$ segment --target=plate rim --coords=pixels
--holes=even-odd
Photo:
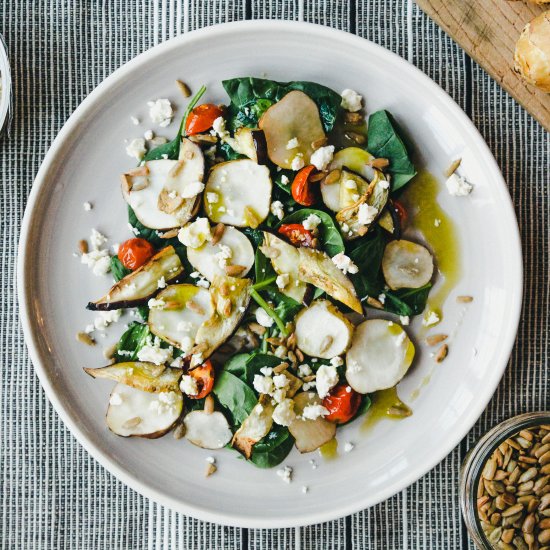
[[[516,339],[520,318],[523,295],[523,265],[519,227],[507,185],[494,157],[480,132],[459,105],[434,81],[419,69],[402,57],[371,41],[345,31],[307,22],[268,20],[249,20],[218,24],[187,32],[148,49],[122,65],[98,85],[78,106],[61,128],[47,152],[36,175],[29,194],[21,227],[17,263],[17,293],[22,329],[32,364],[48,399],[63,422],[71,433],[90,455],[118,479],[140,494],[168,508],[202,520],[229,526],[252,528],[271,528],[298,527],[337,519],[378,504],[417,481],[448,456],[475,424],[487,406],[504,374]],[[71,417],[62,400],[55,392],[51,378],[38,350],[31,306],[25,285],[27,278],[27,248],[31,245],[27,240],[37,201],[46,182],[48,170],[65,140],[79,122],[109,88],[124,78],[126,74],[164,52],[209,35],[217,38],[259,27],[286,30],[300,30],[307,34],[324,35],[388,57],[398,63],[418,81],[430,88],[430,92],[444,101],[451,112],[464,123],[464,128],[477,144],[486,166],[486,170],[498,180],[507,216],[514,220],[512,232],[516,242],[510,244],[514,270],[511,276],[516,283],[518,291],[513,298],[512,314],[507,326],[509,335],[497,358],[498,368],[489,382],[485,396],[471,409],[466,423],[429,462],[414,470],[381,491],[375,502],[366,497],[356,498],[338,508],[311,514],[306,511],[297,518],[278,517],[252,518],[230,511],[218,512],[196,504],[175,499],[148,485],[115,463],[97,447]]]

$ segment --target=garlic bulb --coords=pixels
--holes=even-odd
[[[527,82],[536,86],[546,92],[550,92],[550,11],[546,11],[529,22],[522,32],[517,42],[514,59],[515,59],[515,71],[523,77]]]

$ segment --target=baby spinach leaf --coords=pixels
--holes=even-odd
[[[218,156],[222,157],[226,161],[234,160],[243,158],[247,158],[246,156],[239,153],[232,148],[228,143],[224,142],[218,142],[217,146],[217,150]]]
[[[332,257],[341,252],[345,252],[345,246],[341,235],[333,219],[328,213],[314,209],[303,208],[285,217],[278,225],[278,227],[284,224],[301,223],[311,214],[317,215],[321,219],[322,223],[318,227],[319,234],[318,237],[321,247],[328,255]]]
[[[391,189],[393,193],[402,187],[417,174],[416,169],[411,161],[405,145],[399,134],[397,124],[391,114],[385,110],[381,110],[370,115],[368,125],[368,151],[376,157],[388,159],[390,162],[388,170],[392,177],[391,182]]]
[[[268,287],[265,291],[268,297],[269,301],[273,302],[275,307],[273,308],[275,312],[284,323],[287,323],[294,320],[297,313],[303,308],[302,304],[274,289]]]
[[[264,367],[273,368],[277,366],[282,362],[280,358],[266,353],[255,353],[248,358],[245,365],[245,375],[247,383],[251,385],[253,384],[254,376],[257,374],[261,374],[260,370]]]
[[[251,358],[252,354],[250,353],[242,353],[236,355],[232,357],[225,363],[223,367],[223,371],[229,372],[244,381],[246,380],[245,374],[247,361]]]
[[[264,238],[262,230],[258,229],[254,229],[249,227],[241,228],[241,232],[245,234],[249,239],[255,248],[259,246],[263,243]]]
[[[257,402],[257,398],[255,392],[244,382],[240,378],[229,372],[223,371],[218,374],[213,391],[222,406],[226,408],[230,414],[232,425],[235,427],[240,426],[249,415]]]
[[[110,262],[111,272],[116,283],[127,275],[131,273],[131,270],[127,269],[122,263],[117,256],[112,256]]]
[[[290,452],[294,443],[294,439],[290,433],[288,428],[275,424],[267,435],[254,445],[250,461],[260,468],[271,468],[281,463]]]
[[[156,248],[163,248],[169,244],[166,239],[162,239],[159,235],[157,230],[151,229],[144,226],[138,219],[135,213],[132,208],[128,204],[128,218],[129,224],[137,230],[134,233],[136,237],[143,238],[147,240]]]
[[[401,316],[412,316],[421,314],[425,308],[432,285],[433,284],[429,283],[419,288],[413,289],[401,289],[393,291],[384,291],[386,297],[384,305],[385,310]]]
[[[125,362],[137,360],[137,352],[144,347],[148,337],[151,334],[149,330],[148,325],[135,322],[130,325],[130,326],[122,335],[117,345],[116,349],[115,358],[116,362]]]
[[[258,247],[255,254],[255,283],[259,283],[276,276],[275,270],[273,268],[271,262],[262,252]]]
[[[223,81],[222,85],[231,99],[232,106],[238,111],[244,113],[241,118],[246,126],[257,125],[259,118],[270,105],[265,100],[274,103],[278,101],[291,90],[299,90],[307,94],[316,104],[319,110],[321,120],[326,132],[331,131],[336,121],[341,106],[341,96],[331,89],[317,83],[305,81],[280,82],[252,77],[242,77]],[[240,119],[234,115],[234,123]]]

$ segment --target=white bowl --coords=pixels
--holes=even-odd
[[[520,310],[522,282],[520,245],[516,221],[505,183],[483,139],[461,109],[425,75],[395,55],[367,41],[346,33],[308,24],[264,21],[226,24],[193,32],[162,44],[135,58],[104,81],[77,109],[56,138],[36,178],[25,215],[19,253],[19,293],[23,326],[31,357],[47,395],[73,434],[102,465],[135,490],[175,510],[209,521],[251,527],[295,526],[330,520],[376,504],[408,486],[444,458],[463,437],[483,411],[503,373],[515,338]],[[165,97],[183,105],[173,80],[180,77],[195,90],[203,83],[208,86],[207,100],[226,100],[220,82],[224,78],[249,75],[264,76],[279,80],[313,80],[337,89],[353,88],[365,95],[367,111],[383,108],[392,111],[413,141],[423,165],[434,174],[441,174],[453,158],[463,157],[462,170],[476,186],[470,198],[455,198],[442,191],[439,202],[459,226],[464,275],[446,305],[441,331],[450,332],[459,323],[448,359],[437,367],[413,404],[414,416],[400,422],[383,421],[366,434],[360,432],[360,420],[338,431],[340,442],[354,441],[355,449],[333,461],[293,451],[284,463],[294,467],[294,483],[284,484],[274,470],[259,470],[227,450],[215,453],[220,467],[215,476],[204,479],[205,458],[209,453],[170,436],[157,440],[123,439],[110,433],[103,422],[111,384],[85,376],[81,368],[103,365],[100,346],[91,349],[75,341],[75,336],[94,316],[84,308],[89,299],[103,295],[109,280],[94,277],[73,255],[78,240],[88,235],[95,226],[117,243],[130,237],[126,224],[126,208],[119,192],[118,174],[133,164],[124,151],[124,139],[140,136],[149,124],[136,127],[130,121],[131,114],[147,120],[146,100]],[[399,388],[405,402],[434,366],[426,352]],[[476,297],[460,324],[461,309],[453,300],[458,293]],[[93,212],[83,212],[83,201],[93,202]],[[314,457],[320,466],[313,470],[308,461]],[[302,495],[301,486],[309,486],[309,492]],[[116,334],[101,342],[115,341]]]

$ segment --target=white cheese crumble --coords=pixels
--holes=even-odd
[[[271,204],[270,209],[271,213],[275,216],[280,220],[282,220],[284,216],[284,210],[283,205],[281,201],[275,201]]]
[[[321,171],[325,170],[332,160],[335,148],[334,146],[330,145],[329,146],[325,146],[318,149],[311,155],[310,159],[310,163],[314,165],[317,169]]]
[[[316,420],[320,417],[327,416],[329,412],[324,406],[317,404],[312,405],[308,405],[303,409],[302,414],[302,418],[308,420]]]
[[[435,220],[434,218],[434,225],[436,228],[440,227],[441,223],[441,220],[436,218]]]
[[[381,293],[378,297],[378,301],[382,304],[384,305],[386,300],[386,295],[383,293]]]
[[[380,180],[378,183],[381,189],[388,189],[390,185],[389,181],[385,180]]]
[[[106,237],[94,228],[92,228],[90,238],[90,242],[94,250],[97,250],[101,248],[103,244],[107,243],[107,237]]]
[[[338,382],[339,378],[337,372],[336,367],[332,365],[322,365],[318,370],[316,376],[316,386],[319,397],[323,398],[327,396],[329,392]]]
[[[281,177],[281,182],[284,186],[285,185],[289,184],[290,180],[289,179],[286,175],[283,174]]]
[[[261,394],[265,394],[270,395],[273,391],[273,380],[271,377],[255,374],[253,382],[253,386],[256,391]]]
[[[226,123],[224,119],[220,116],[214,120],[211,133],[215,136],[216,134],[223,140],[229,137],[229,133],[226,129]]]
[[[214,192],[207,192],[206,195],[206,201],[211,204],[214,204],[218,202],[219,201],[219,197],[218,193]]]
[[[305,162],[304,164],[303,154],[301,153],[297,153],[293,158],[291,164],[291,169],[295,171],[297,171],[304,167]]]
[[[85,211],[91,211],[93,207],[91,203],[87,201],[83,203],[83,207]]]
[[[338,367],[343,365],[343,360],[341,357],[337,356],[330,359],[330,364],[335,367]]]
[[[208,456],[205,460],[206,460],[206,462],[210,464],[214,464],[216,463],[216,459],[212,456]]]
[[[354,444],[350,442],[346,442],[344,446],[344,452],[348,453],[352,451],[353,450],[355,446]]]
[[[186,225],[178,231],[178,240],[187,247],[194,248],[199,248],[208,240],[212,238],[210,225],[208,219],[204,217],[205,218],[198,218],[193,222]]]
[[[157,288],[162,289],[166,287],[167,285],[164,275],[157,281]]]
[[[468,182],[462,177],[455,173],[453,173],[446,181],[446,186],[449,193],[454,196],[466,196],[470,194],[473,189],[473,185]]]
[[[299,144],[299,141],[296,136],[287,142],[286,146],[286,150],[291,150],[297,148]]]
[[[355,190],[357,189],[357,184],[354,180],[350,179],[344,181],[344,186],[346,189]]]
[[[255,310],[255,316],[258,323],[262,326],[268,328],[272,326],[274,321],[273,320],[265,311],[263,308],[259,307]]]
[[[289,274],[281,274],[276,277],[276,284],[279,289],[283,289],[289,284],[290,278]]]
[[[98,312],[98,315],[94,319],[94,329],[100,331],[104,330],[111,324],[117,322],[120,318],[121,314],[121,310],[112,310],[110,311],[104,311]]]
[[[149,109],[149,115],[152,122],[162,127],[166,127],[171,123],[173,116],[173,109],[169,100],[165,98],[161,98],[154,101],[147,102]]]
[[[355,91],[351,89],[344,89],[341,94],[342,100],[341,106],[346,110],[351,112],[355,112],[359,111],[362,107],[362,96]]]
[[[157,365],[161,365],[172,360],[172,353],[173,349],[171,346],[167,348],[160,348],[160,339],[156,337],[153,343],[149,337],[146,345],[138,351],[137,355],[138,361],[151,362]]]
[[[181,198],[187,199],[195,197],[204,190],[205,186],[203,182],[197,181],[192,181],[194,182],[187,183],[181,193]]]
[[[153,131],[149,129],[150,130],[145,131],[143,135],[144,139],[147,140],[152,140],[154,136],[154,135]]]
[[[277,474],[285,483],[290,484],[292,480],[292,476],[293,470],[292,468],[288,466],[284,466],[284,468],[277,470]]]
[[[214,256],[215,260],[216,260],[220,268],[223,269],[228,265],[228,261],[232,258],[233,253],[230,247],[219,242],[218,247],[219,251]]]
[[[289,383],[289,379],[283,374],[278,374],[273,377],[273,381],[274,385],[277,389],[284,389],[288,387]]]
[[[110,397],[109,400],[109,404],[115,406],[121,405],[122,403],[122,398],[120,394],[116,392],[113,392]]]
[[[135,160],[141,161],[146,152],[145,141],[143,138],[135,138],[130,141],[126,147],[126,154],[131,157],[137,159]]]
[[[424,317],[422,322],[423,326],[429,327],[435,325],[439,323],[440,319],[439,315],[435,312],[433,311],[429,311]]]
[[[148,304],[147,304],[150,309],[158,309],[160,310],[164,308],[166,304],[166,302],[162,299],[151,298],[150,300],[149,298]]]
[[[110,270],[110,257],[107,250],[92,250],[92,251],[82,254],[81,258],[81,262],[91,268],[94,275],[99,276],[106,275]]]
[[[378,209],[376,207],[369,205],[365,203],[361,203],[359,207],[357,216],[358,222],[362,225],[368,225],[372,223],[376,217],[378,213]]]
[[[408,316],[399,316],[401,324],[405,325],[405,326],[410,324],[410,317]]]
[[[261,368],[260,371],[264,376],[271,376],[273,372],[273,369],[270,367],[265,366]]]
[[[288,398],[282,400],[274,409],[272,417],[274,422],[282,426],[288,426],[292,423],[296,416],[294,409],[294,404],[293,400]]]
[[[322,222],[321,218],[315,214],[310,214],[302,223],[303,227],[307,230],[313,231],[317,229],[317,228]]]
[[[139,125],[140,122],[138,118],[134,116],[131,116],[130,118],[132,123],[135,125]]]
[[[182,392],[188,395],[193,396],[198,394],[198,388],[197,383],[195,378],[189,375],[182,375],[179,386]]]
[[[301,378],[303,378],[311,375],[312,371],[311,367],[307,364],[303,364],[298,367],[298,373]]]
[[[358,268],[351,259],[342,252],[332,257],[332,262],[345,274],[349,273],[352,274],[358,273]]]

